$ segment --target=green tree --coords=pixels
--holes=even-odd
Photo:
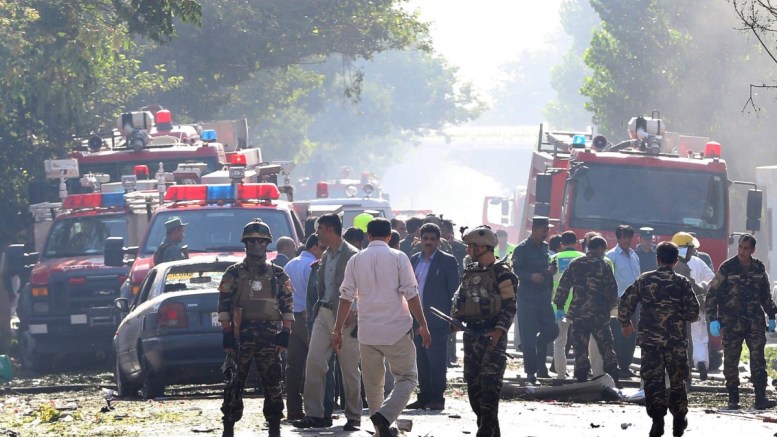
[[[171,108],[184,119],[197,120],[212,118],[214,109],[234,103],[242,93],[237,87],[252,79],[267,78],[261,72],[269,69],[324,62],[330,54],[339,53],[346,62],[372,58],[376,53],[416,46],[428,48],[426,38],[427,24],[419,21],[415,13],[407,11],[401,7],[407,0],[326,0],[314,2],[303,0],[273,0],[258,2],[243,0],[215,0],[203,3],[201,27],[186,25],[181,26],[176,38],[169,44],[153,47],[142,55],[146,66],[165,64],[173,74],[183,76],[186,80],[181,88],[155,97]]]
[[[560,129],[579,130],[586,126],[591,124],[591,113],[585,109],[586,98],[580,92],[586,77],[591,73],[591,69],[584,63],[583,56],[594,33],[597,29],[600,21],[588,0],[566,0],[561,4],[560,13],[562,28],[571,39],[571,43],[563,57],[561,63],[554,66],[551,71],[551,85],[556,92],[556,99],[548,102],[543,111],[548,122],[554,127]]]
[[[20,226],[19,218],[27,205],[27,187],[30,181],[42,178],[44,159],[61,154],[73,135],[87,132],[96,125],[89,111],[100,106],[104,91],[112,86],[121,86],[123,78],[138,77],[138,88],[159,89],[176,83],[165,83],[162,70],[143,72],[137,63],[121,53],[133,33],[141,37],[161,38],[172,36],[174,29],[167,24],[174,18],[195,22],[198,18],[198,3],[187,0],[152,2],[148,0],[129,3],[100,0],[69,1],[63,0],[21,0],[13,2],[0,1],[0,22],[4,25],[0,43],[0,75],[3,79],[0,83],[0,170],[6,177],[6,183],[0,187],[0,198],[6,207],[0,212],[0,238],[4,241]],[[135,20],[141,20],[145,25],[128,30],[133,25],[120,18],[126,12],[133,12]],[[129,90],[118,94],[130,98],[133,91]]]

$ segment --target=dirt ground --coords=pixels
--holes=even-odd
[[[109,406],[105,396],[111,397],[112,390],[105,387],[111,384],[112,374],[102,370],[51,376],[41,379],[15,379],[16,392],[8,386],[0,389],[0,436],[209,436],[220,435],[220,392],[212,387],[185,388],[177,387],[166,392],[168,397],[145,401],[141,399],[112,399]],[[647,435],[651,423],[641,406],[624,402],[568,403],[512,399],[500,403],[500,425],[504,436],[620,436]],[[730,435],[777,436],[777,411],[729,413],[719,411],[707,413],[724,407],[726,399],[722,389],[720,373],[691,393],[688,436],[726,436]],[[469,407],[461,380],[461,368],[451,369],[445,410],[441,412],[407,411],[400,418],[413,420],[412,430],[401,435],[409,436],[474,436],[476,432],[475,417]],[[346,420],[341,415],[335,417],[333,428],[300,431],[285,421],[282,425],[282,436],[320,436],[351,437],[369,436],[373,430],[365,409],[362,430],[358,432],[346,432],[341,429]],[[236,436],[266,435],[266,427],[262,413],[262,398],[250,395],[245,401],[245,416],[236,426]],[[36,386],[63,386],[69,384],[74,390],[51,393],[23,394]],[[506,380],[520,392],[521,383],[516,379],[521,367],[515,364],[508,369]],[[752,406],[752,391],[743,393],[742,406]],[[671,435],[671,415],[667,419],[666,435]]]
[[[109,411],[100,389],[90,389],[85,391],[31,395],[5,395],[2,399],[0,418],[0,435],[38,436],[43,435],[74,436],[195,436],[220,435],[220,399],[212,398],[113,401]],[[504,401],[500,406],[500,422],[503,436],[550,436],[563,435],[588,436],[647,435],[650,424],[642,406],[619,403],[574,404],[566,403],[521,401]],[[400,418],[413,420],[412,431],[403,433],[408,436],[466,436],[476,434],[475,419],[462,392],[451,392],[443,412],[409,412]],[[777,436],[777,423],[765,422],[754,414],[708,414],[694,401],[689,416],[688,436],[723,436],[728,435]],[[266,435],[266,428],[261,414],[262,402],[261,398],[248,398],[246,402],[244,419],[236,425],[236,436]],[[372,430],[365,410],[363,431],[346,433],[342,429],[345,419],[337,416],[332,429],[299,430],[284,422],[282,426],[282,436],[368,436]],[[777,411],[760,413],[777,422]],[[667,425],[667,435],[671,435],[670,421]],[[722,398],[715,403],[722,404]]]

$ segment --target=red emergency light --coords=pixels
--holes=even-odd
[[[63,202],[63,208],[68,209],[73,209],[96,208],[102,206],[102,197],[100,193],[89,193],[85,194],[71,195],[66,197]]]
[[[239,165],[246,166],[247,164],[246,157],[244,154],[238,153],[233,153],[229,158],[229,164],[234,165]]]
[[[328,187],[328,183],[326,182],[318,182],[316,185],[316,197],[319,198],[328,198],[329,196]]]
[[[175,185],[168,187],[165,196],[165,201],[179,202],[180,201],[194,201],[199,200],[204,201],[207,197],[207,185],[198,185],[192,184],[190,185]]]
[[[147,165],[136,165],[133,170],[133,174],[135,175],[137,179],[141,180],[142,179],[148,179],[149,177],[149,170]]]
[[[238,199],[243,200],[261,199],[264,200],[276,200],[280,198],[280,192],[278,188],[275,184],[267,183],[250,183],[248,184],[244,184],[238,185]]]
[[[711,141],[705,144],[705,156],[709,157],[711,156],[716,157],[720,157],[721,155],[721,144],[717,142],[713,141]]]
[[[155,121],[157,124],[164,123],[172,123],[172,118],[171,113],[169,110],[163,109],[156,112],[155,117]]]
[[[174,185],[168,188],[165,194],[165,201],[179,202],[182,201],[195,201],[222,202],[235,200],[232,186],[227,184],[223,185],[216,185],[193,184],[189,185]],[[267,183],[254,183],[250,184],[241,184],[237,186],[237,200],[276,200],[280,198],[280,193],[278,188],[275,184]]]

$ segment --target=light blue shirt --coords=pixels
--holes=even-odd
[[[289,278],[294,289],[293,297],[294,303],[294,312],[298,313],[306,310],[306,296],[307,286],[312,269],[311,264],[316,261],[315,255],[308,251],[302,251],[300,255],[288,261],[284,267],[284,271]]]
[[[418,290],[422,303],[423,301],[424,286],[428,275],[429,269],[438,249],[427,259],[421,251],[418,263],[415,269],[415,274],[418,285]]]
[[[614,273],[618,288],[618,293],[619,297],[624,293],[627,287],[633,284],[640,274],[640,265],[638,256],[634,250],[628,248],[628,253],[623,251],[624,250],[619,245],[606,252],[606,257],[611,260],[614,267]]]

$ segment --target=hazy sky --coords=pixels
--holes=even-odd
[[[549,33],[560,30],[558,11],[562,0],[531,1],[527,0],[482,0],[477,2],[460,0],[409,0],[410,7],[420,10],[422,20],[431,22],[431,32],[435,49],[447,58],[450,63],[459,67],[461,78],[473,81],[480,91],[487,91],[495,80],[499,80],[498,71],[500,65],[513,58],[523,49],[537,47],[545,43]]]

